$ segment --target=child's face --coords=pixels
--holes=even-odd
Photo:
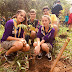
[[[42,23],[45,27],[48,26],[50,21],[49,21],[47,17],[42,17]]]
[[[21,13],[17,14],[17,20],[19,23],[24,21],[25,19],[25,13],[23,12],[19,12]]]
[[[49,14],[49,10],[48,9],[44,9],[43,12],[44,15],[48,15]]]
[[[36,17],[36,13],[30,13],[30,19],[34,20]]]

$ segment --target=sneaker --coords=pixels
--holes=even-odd
[[[37,55],[37,59],[41,59],[42,57],[42,53],[39,53],[38,57]]]
[[[47,55],[48,60],[51,61],[52,61],[52,56],[50,52],[45,55],[46,57]]]
[[[14,52],[10,54],[11,57],[15,57],[17,54],[17,52]]]
[[[8,61],[13,61],[12,57],[9,55],[8,56],[4,55],[4,56],[7,62]]]

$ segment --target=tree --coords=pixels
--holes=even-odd
[[[57,0],[0,0],[0,14],[6,16],[6,17],[13,16],[16,12],[18,9],[24,9],[27,13],[31,10],[30,9],[34,8],[32,9],[36,9],[37,13],[37,18],[40,19],[42,15],[42,8],[46,5],[48,5],[50,9],[51,9],[53,5]],[[61,0],[62,6],[65,8],[69,8],[69,5],[66,0]]]

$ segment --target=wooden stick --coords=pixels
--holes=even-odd
[[[60,52],[57,57],[50,71],[51,72],[53,72],[53,70],[55,67],[60,58],[64,51],[70,40],[68,37],[64,44],[60,51]]]

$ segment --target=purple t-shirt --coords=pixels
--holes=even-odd
[[[45,40],[45,42],[50,43],[52,46],[53,47],[52,43],[54,39],[54,35],[55,29],[53,28],[51,28],[51,31],[46,33],[45,30],[42,29],[42,27],[41,25],[37,34],[37,37],[41,39],[39,40]],[[45,32],[45,36],[44,34]],[[50,28],[49,27],[49,29],[50,29]],[[48,29],[48,31],[49,31],[49,30]]]
[[[1,42],[3,41],[7,41],[6,40],[8,37],[9,36],[15,37],[14,29],[14,25],[13,20],[12,18],[11,20],[7,21],[5,25],[5,30],[3,36],[1,40]],[[19,38],[23,38],[23,34],[24,30],[22,28],[20,34]],[[18,27],[16,36],[18,39],[18,33],[19,29]]]

